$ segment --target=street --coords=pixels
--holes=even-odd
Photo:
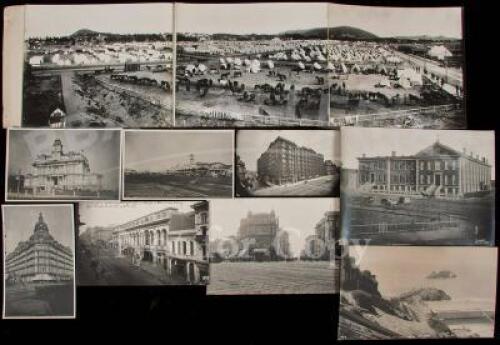
[[[139,267],[129,262],[128,258],[124,257],[115,257],[106,250],[102,249],[98,249],[99,255],[95,249],[91,251],[82,252],[77,256],[78,274],[78,284],[83,285],[123,285],[127,286],[142,285],[175,285],[182,284],[183,280],[168,277],[163,269],[150,263],[144,262]]]
[[[256,190],[253,195],[260,196],[338,196],[338,189],[339,175],[330,175],[326,176],[322,176],[314,179],[298,182],[293,184],[279,185]]]
[[[336,278],[338,270],[332,266],[335,265],[328,261],[294,261],[282,262],[232,262],[212,263],[210,267],[210,283],[207,287],[207,294],[218,295],[257,294],[332,294],[339,291],[336,287]]]

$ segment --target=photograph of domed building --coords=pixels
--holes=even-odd
[[[74,317],[75,313],[74,225],[72,205],[7,205],[3,205],[4,259],[4,317],[22,318],[41,317]]]
[[[9,130],[9,155],[8,164],[9,168],[7,186],[7,199],[16,200],[45,200],[118,199],[120,160],[120,133],[116,130],[96,130],[98,131],[53,129],[36,131],[30,130]]]

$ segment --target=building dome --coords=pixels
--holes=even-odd
[[[30,240],[53,240],[52,236],[49,234],[49,230],[47,225],[44,221],[42,213],[39,213],[39,215],[38,222],[35,224],[34,233],[30,238]]]

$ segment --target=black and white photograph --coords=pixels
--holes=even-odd
[[[31,205],[2,205],[3,227],[3,285],[4,289],[3,302],[3,318],[75,318],[76,299],[75,294],[75,239],[73,205],[69,204]]]
[[[234,132],[229,130],[126,130],[124,136],[124,164],[123,191],[124,199],[134,199],[153,200],[164,199],[229,198],[233,197],[233,180]]]
[[[78,213],[81,224],[78,230],[77,255],[77,280],[79,285],[106,286],[205,285],[209,280],[208,232],[209,228],[209,202],[201,200],[190,202],[186,201],[176,202],[82,202],[78,204]]]
[[[494,337],[498,248],[464,247],[348,246],[343,256],[340,283],[340,310],[338,330],[338,340],[418,339],[431,338],[490,338]]]
[[[329,121],[326,45],[327,33],[327,3],[302,3],[192,4],[178,3],[176,7],[176,126],[242,127],[247,126],[329,126]]]
[[[210,236],[210,283],[207,287],[207,295],[261,295],[284,294],[331,294],[338,293],[338,272],[339,266],[336,247],[340,229],[340,216],[338,199],[322,198],[294,199],[277,198],[263,199],[212,200],[210,206],[211,221]]]
[[[331,69],[329,76],[330,98],[330,116],[332,125],[351,125],[363,127],[387,127],[453,129],[461,129],[466,128],[463,75],[464,63],[464,50],[462,28],[462,7],[390,7],[329,4],[329,32],[328,59]]]
[[[340,132],[333,130],[240,130],[236,130],[235,187],[236,196],[265,196],[294,197],[314,196],[339,197],[340,177]]]
[[[174,125],[172,86],[173,46],[172,40],[173,24],[173,4],[141,4],[55,5],[27,5],[25,11],[25,54],[23,84],[22,122],[23,126],[60,128],[65,127],[169,127]]]
[[[112,129],[9,129],[7,142],[6,189],[6,200],[18,201],[41,200],[53,201],[58,200],[119,200],[121,154],[120,145],[120,131]]]
[[[341,198],[343,207],[342,238],[351,241],[363,240],[370,244],[473,245],[494,245],[495,195],[495,133],[490,131],[436,130],[364,128],[346,127],[341,130],[342,169],[341,180]]]

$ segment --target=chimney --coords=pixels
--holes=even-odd
[[[482,162],[485,163],[486,163],[486,158],[484,157],[482,157]]]
[[[396,156],[396,151],[392,151],[392,153],[391,153],[393,157]]]
[[[362,157],[365,158],[366,156],[365,152],[364,154],[363,152]]]

